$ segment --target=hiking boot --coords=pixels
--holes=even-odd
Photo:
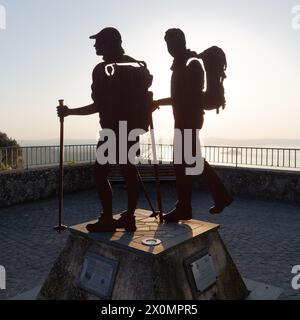
[[[112,217],[109,217],[101,216],[97,222],[93,224],[88,224],[86,227],[87,230],[92,233],[101,232],[116,232],[115,221]]]
[[[192,218],[192,210],[190,209],[184,208],[176,208],[169,212],[169,213],[164,215],[163,218],[164,222],[169,223],[173,222],[177,222],[181,220],[191,220]]]
[[[135,220],[135,216],[132,214],[130,214],[126,211],[120,215],[122,216],[117,220],[115,220],[115,224],[116,228],[123,228],[128,232],[134,232],[137,230]]]
[[[235,200],[230,196],[228,196],[221,201],[216,203],[214,206],[209,209],[209,212],[212,214],[218,214],[222,212],[223,211],[225,207],[229,206]]]

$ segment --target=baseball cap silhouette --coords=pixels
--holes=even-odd
[[[111,41],[122,42],[122,40],[120,32],[115,28],[112,27],[109,27],[102,29],[100,32],[94,35],[90,36],[90,39],[103,40],[107,40]]]

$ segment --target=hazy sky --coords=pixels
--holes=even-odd
[[[227,105],[226,110],[217,115],[212,111],[207,113],[201,136],[206,137],[233,138],[281,138],[300,139],[300,120],[299,89],[300,75],[300,29],[292,29],[292,8],[300,2],[287,0],[249,1],[234,0],[222,1],[212,0],[208,1],[196,0],[173,1],[119,0],[0,0],[0,4],[6,8],[6,30],[0,30],[0,130],[17,139],[45,139],[58,138],[59,128],[55,110],[58,98],[64,98],[68,107],[79,107],[90,103],[91,72],[101,58],[95,55],[94,42],[88,37],[106,26],[113,26],[119,29],[123,38],[123,46],[127,54],[147,62],[154,79],[152,89],[156,98],[169,96],[171,58],[168,54],[163,37],[166,30],[171,27],[179,27],[186,33],[187,47],[199,52],[212,45],[217,45],[223,48],[227,55],[228,63],[228,78],[225,82]],[[98,116],[66,118],[66,138],[96,139],[99,130]],[[171,106],[155,112],[155,124],[159,135],[163,137],[171,136],[173,123]]]

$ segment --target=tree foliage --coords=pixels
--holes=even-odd
[[[9,138],[6,134],[0,131],[0,171],[6,170],[13,169],[21,168],[23,163],[22,158],[22,152],[20,147],[16,140],[14,139]]]
[[[19,147],[19,145],[15,139],[12,139],[7,136],[7,134],[0,131],[0,148],[11,147]]]

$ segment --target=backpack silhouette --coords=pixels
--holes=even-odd
[[[128,130],[139,128],[147,132],[151,121],[152,109],[153,93],[147,89],[152,85],[153,77],[150,73],[145,62],[136,60],[133,62],[112,63],[105,65],[105,72],[107,77],[109,92],[107,93],[110,98],[110,107],[112,107],[114,111],[114,115],[118,121],[127,121]]]
[[[205,71],[206,77],[206,89],[203,96],[204,106],[205,110],[211,110],[216,109],[218,114],[220,108],[224,109],[226,104],[225,93],[223,82],[226,77],[225,72],[227,68],[227,61],[226,56],[223,50],[217,46],[213,46],[202,52],[203,53],[198,54],[196,58],[192,58],[188,60],[187,65],[193,60],[201,59],[203,63]]]

